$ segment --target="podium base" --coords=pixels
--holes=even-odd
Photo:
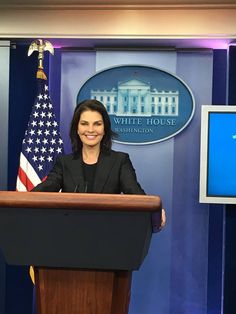
[[[128,314],[129,303],[130,299],[131,279],[132,275],[131,271],[109,271],[93,270],[46,268],[42,267],[35,267],[35,277],[37,305],[37,314]]]

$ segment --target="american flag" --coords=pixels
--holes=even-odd
[[[25,132],[25,136],[22,143],[22,150],[20,156],[20,162],[17,179],[16,188],[17,191],[29,191],[46,178],[54,163],[56,157],[64,153],[63,142],[60,135],[58,122],[57,122],[52,104],[50,99],[47,81],[42,79],[38,79],[38,92],[32,110],[28,124],[27,130]]]

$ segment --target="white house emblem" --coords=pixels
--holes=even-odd
[[[175,76],[162,70],[150,67],[138,66],[124,66],[109,69],[96,74],[86,82],[78,93],[77,102],[88,98],[100,100],[105,106],[110,116],[113,130],[118,134],[118,142],[129,144],[148,144],[161,141],[171,137],[183,130],[189,124],[194,112],[194,101],[192,93],[185,83]]]

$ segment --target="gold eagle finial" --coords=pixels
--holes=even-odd
[[[30,56],[34,51],[38,51],[38,65],[37,78],[40,78],[46,80],[47,78],[43,70],[43,63],[44,55],[44,51],[49,51],[53,56],[54,54],[54,50],[53,46],[49,41],[40,39],[36,39],[38,40],[34,40],[30,45],[28,51],[28,56]]]

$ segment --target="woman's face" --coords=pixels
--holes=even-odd
[[[78,134],[83,144],[83,146],[96,147],[100,147],[100,144],[105,133],[104,128],[104,122],[102,116],[99,112],[95,111],[88,110],[81,113],[80,118],[78,125]]]

